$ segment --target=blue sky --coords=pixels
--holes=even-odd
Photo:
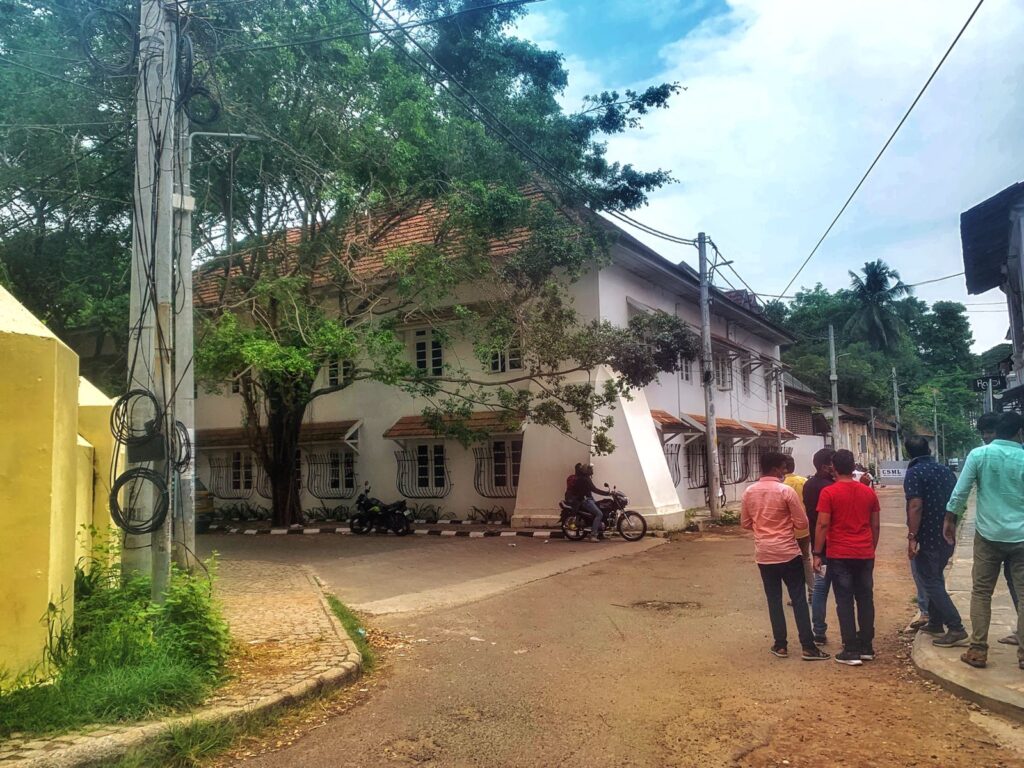
[[[747,281],[764,294],[780,292],[848,195],[973,8],[977,0],[679,0],[550,0],[532,5],[519,34],[563,53],[571,78],[564,105],[575,109],[584,93],[677,80],[687,87],[669,110],[651,116],[642,131],[611,140],[610,155],[643,168],[665,167],[680,181],[656,193],[636,217],[652,225],[688,237],[703,229],[714,238]],[[838,288],[848,284],[847,270],[882,257],[912,283],[962,271],[958,224],[960,212],[1024,177],[1024,59],[1018,50],[1024,35],[1024,2],[988,0],[890,149],[796,285]],[[1001,341],[1008,326],[1000,292],[969,297],[960,278],[920,287],[916,294],[928,301],[947,299],[968,302],[977,352]],[[650,239],[649,243],[671,258],[695,262],[691,250]]]

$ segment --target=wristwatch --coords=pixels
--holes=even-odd
[[[916,540],[917,538],[917,533],[908,533],[908,537],[907,535],[908,540]]]

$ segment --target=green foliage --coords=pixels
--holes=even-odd
[[[0,694],[0,737],[15,731],[36,733],[65,730],[89,724],[128,721],[199,705],[220,679],[230,648],[226,625],[212,594],[211,582],[175,571],[164,605],[152,604],[148,579],[134,578],[122,581],[117,570],[95,560],[89,569],[76,571],[76,595],[73,625],[67,630],[72,642],[50,652],[55,674],[50,683],[14,686]],[[61,612],[51,611],[50,622],[59,621]]]
[[[364,672],[371,672],[376,664],[376,657],[372,647],[367,638],[364,622],[337,598],[333,595],[328,594],[327,599],[332,611],[357,647],[362,657]]]
[[[799,379],[827,399],[830,388],[829,374],[828,325],[835,327],[839,398],[842,403],[864,408],[872,406],[891,419],[893,414],[891,372],[895,366],[900,384],[901,416],[906,434],[933,427],[933,406],[937,408],[940,425],[945,426],[947,454],[957,455],[977,443],[972,421],[980,409],[978,396],[967,388],[969,380],[982,367],[970,350],[973,340],[964,306],[955,302],[939,301],[930,306],[909,294],[896,272],[881,261],[865,263],[862,275],[852,275],[852,289],[829,292],[819,284],[812,289],[799,291],[790,303],[775,302],[768,306],[768,313],[796,336],[799,341],[782,354]]]

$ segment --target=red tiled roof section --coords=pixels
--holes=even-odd
[[[716,422],[717,430],[721,433],[731,436],[740,436],[749,437],[755,434],[740,422],[729,418],[717,417]],[[706,420],[704,414],[686,414],[691,418],[706,427]]]
[[[662,410],[651,410],[651,415],[654,421],[661,425],[678,427],[685,426],[683,422],[666,411]]]
[[[760,432],[762,436],[769,436],[776,435],[778,431],[777,425],[774,424],[750,421],[745,422]],[[796,439],[797,435],[784,427],[781,431],[783,437],[787,439]]]
[[[505,434],[516,433],[522,429],[522,419],[508,412],[502,411],[483,411],[471,413],[465,424],[471,430],[484,431],[496,434]],[[437,437],[437,433],[432,429],[423,415],[402,417],[390,428],[384,434],[385,438],[400,440],[404,439],[427,438]],[[446,421],[453,422],[457,419],[452,417]]]
[[[302,424],[299,440],[300,444],[308,442],[319,442],[344,439],[359,422],[355,420],[337,421]],[[240,447],[249,445],[245,429],[241,427],[214,429],[202,429],[196,431],[196,444],[198,449],[225,447]]]
[[[437,243],[447,217],[430,202],[424,202],[418,209],[404,216],[397,216],[394,222],[389,224],[385,215],[373,211],[339,235],[337,252],[320,257],[313,285],[321,286],[329,284],[332,263],[347,266],[356,279],[370,279],[386,273],[386,257],[398,249]],[[220,299],[225,275],[225,256],[195,270],[194,277],[194,303],[199,306],[215,306]],[[286,272],[295,266],[297,254],[292,251],[302,243],[306,231],[301,228],[289,228],[272,240],[266,247],[270,253],[268,265],[276,265],[279,270]],[[507,256],[517,251],[530,237],[527,229],[516,229],[500,240],[492,240],[489,245],[491,257]],[[233,255],[231,280],[244,275],[242,266],[252,257],[252,251],[243,251]],[[538,189],[524,191],[524,196],[533,201],[544,199],[545,193]],[[459,236],[455,235],[445,244],[450,247],[456,244]],[[286,253],[279,253],[283,245]]]

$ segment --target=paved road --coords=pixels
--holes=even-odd
[[[376,618],[376,625],[404,638],[408,645],[389,659],[389,668],[359,705],[283,749],[234,763],[245,768],[403,766],[473,766],[646,767],[917,766],[968,767],[1024,766],[1019,754],[996,743],[1020,741],[1014,727],[975,711],[952,696],[922,682],[906,661],[907,643],[896,632],[912,614],[899,496],[891,493],[885,497],[886,519],[875,586],[879,610],[878,661],[860,668],[770,657],[768,622],[749,538],[739,533],[676,541],[625,557],[606,560],[463,605],[417,614],[397,614]],[[467,540],[453,543],[467,550],[484,542]],[[432,544],[420,539],[408,545],[412,548]]]

